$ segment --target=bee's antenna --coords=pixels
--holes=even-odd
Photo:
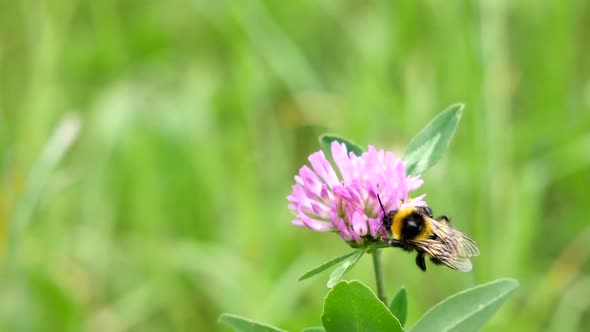
[[[382,203],[380,199],[379,194],[377,194],[377,197],[379,202],[382,209],[384,218],[385,218],[386,212]],[[376,234],[380,234],[379,233],[383,227],[383,218],[381,221],[381,224],[378,229],[376,233]]]
[[[380,199],[379,194],[377,194],[377,197],[381,207],[384,214],[385,216],[386,212]]]

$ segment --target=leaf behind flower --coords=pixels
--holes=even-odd
[[[337,142],[345,144],[346,148],[348,152],[353,152],[356,156],[360,156],[364,151],[361,147],[354,143],[349,140],[334,134],[323,134],[319,136],[319,143],[321,148],[327,155],[331,155],[331,145],[333,141],[337,141]]]
[[[446,151],[450,142],[453,137],[463,112],[464,104],[455,104],[450,106],[432,119],[417,135],[413,137],[409,144],[403,159],[406,161],[406,173],[414,175],[422,174],[437,163],[442,157]]]

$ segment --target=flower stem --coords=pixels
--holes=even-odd
[[[373,264],[375,275],[377,291],[378,298],[387,306],[386,300],[385,289],[382,272],[380,256],[381,256],[381,249],[377,249],[373,251],[372,256],[373,260]]]

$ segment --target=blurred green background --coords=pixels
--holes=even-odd
[[[589,1],[314,1],[113,1],[0,1],[0,225],[2,264],[0,279],[0,331],[226,331],[215,322],[220,312],[231,312],[294,330],[319,324],[328,274],[299,283],[297,276],[324,261],[350,251],[337,236],[293,227],[286,200],[297,172],[317,146],[317,136],[327,130],[401,154],[411,137],[442,109],[455,102],[466,102],[463,119],[447,156],[424,177],[425,185],[415,194],[424,193],[436,213],[452,215],[455,225],[478,240],[483,254],[474,260],[474,272],[465,274],[432,266],[426,274],[414,266],[414,257],[399,250],[386,250],[383,257],[389,295],[405,284],[409,297],[409,324],[413,323],[426,309],[456,291],[501,277],[516,277],[522,284],[485,331],[588,331],[590,327],[590,7]],[[364,258],[348,276],[374,286],[370,259]]]

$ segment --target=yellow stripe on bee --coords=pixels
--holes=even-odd
[[[394,214],[392,224],[392,234],[394,238],[394,239],[399,240],[401,239],[401,235],[403,223],[403,220],[409,215],[415,211],[415,208],[411,207],[410,208],[406,208],[401,210],[399,210]]]
[[[401,239],[402,227],[403,227],[404,219],[410,215],[410,214],[414,213],[416,209],[414,207],[410,207],[400,210],[398,210],[393,217],[391,231],[394,239],[399,240]],[[412,240],[420,241],[428,239],[432,234],[432,227],[430,221],[428,217],[424,216],[423,220],[424,220],[420,233],[415,237]]]
[[[419,241],[426,240],[430,238],[430,237],[433,233],[431,223],[429,217],[425,216],[423,226],[421,231],[414,239],[414,240]]]

